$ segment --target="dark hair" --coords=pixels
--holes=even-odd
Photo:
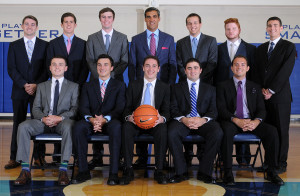
[[[144,67],[146,61],[149,59],[153,59],[157,61],[158,67],[160,67],[160,63],[158,58],[155,56],[149,55],[150,56],[146,56],[144,59],[143,64]]]
[[[192,13],[188,15],[186,19],[186,26],[187,24],[187,19],[191,17],[198,17],[199,21],[200,24],[201,22],[201,18],[198,14],[194,13]]]
[[[201,69],[202,69],[202,66],[198,59],[194,58],[189,58],[191,59],[188,59],[184,66],[185,70],[188,63],[194,62],[198,63]]]
[[[22,21],[22,23],[23,25],[26,19],[31,19],[35,21],[36,22],[36,26],[38,26],[38,22],[37,18],[31,15],[28,15],[24,17]]]
[[[272,20],[276,20],[279,21],[280,25],[281,26],[282,26],[282,22],[280,18],[275,16],[271,17],[267,20],[267,24],[268,26],[268,22]]]
[[[111,56],[110,56],[106,54],[100,54],[98,57],[96,62],[98,62],[100,58],[101,59],[106,59],[106,58],[110,60],[111,66],[114,66],[114,62]]]
[[[157,8],[153,7],[150,7],[146,9],[144,13],[144,17],[146,18],[146,14],[147,12],[156,11],[158,15],[159,18],[160,16],[160,12]]]
[[[75,25],[77,21],[77,20],[74,14],[69,12],[64,13],[61,17],[61,24],[63,24],[64,20],[64,18],[68,17],[72,17],[74,19]]]
[[[62,59],[65,61],[66,66],[68,66],[67,61],[67,60],[64,56],[60,55],[56,55],[51,58],[50,65],[51,65],[53,59],[57,58]]]
[[[247,57],[246,57],[242,55],[237,55],[237,57],[236,55],[232,61],[231,66],[233,66],[233,63],[236,58],[242,58],[246,60],[247,66],[249,66],[248,63]]]
[[[107,7],[102,9],[99,11],[99,18],[100,20],[101,15],[106,12],[111,12],[113,15],[113,19],[115,19],[115,14],[114,10],[110,9],[112,8]]]

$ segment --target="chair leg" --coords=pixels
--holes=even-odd
[[[35,149],[36,143],[33,139],[33,145],[34,143],[33,150],[30,163],[30,172],[31,172],[33,161],[35,151],[36,147]]]

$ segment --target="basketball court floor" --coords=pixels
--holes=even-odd
[[[12,126],[12,122],[8,120],[0,120],[0,196],[15,195],[13,196],[33,195],[40,196],[45,195],[49,196],[68,195],[72,196],[83,195],[124,195],[129,196],[134,195],[138,196],[159,195],[163,196],[167,195],[172,196],[181,195],[185,196],[194,195],[241,195],[245,196],[260,195],[289,195],[293,196],[300,195],[300,123],[295,122],[291,123],[290,134],[290,146],[287,172],[279,176],[285,181],[285,185],[280,187],[269,182],[263,179],[263,173],[237,168],[233,169],[236,182],[236,186],[225,186],[219,179],[215,185],[202,183],[196,179],[197,171],[196,166],[189,169],[190,180],[175,184],[159,185],[153,179],[153,170],[135,170],[135,180],[126,186],[108,186],[106,182],[109,174],[108,167],[98,167],[91,171],[92,179],[84,183],[76,185],[70,185],[62,187],[57,185],[58,169],[48,169],[44,170],[36,169],[32,170],[32,180],[31,184],[20,187],[13,186],[13,181],[18,177],[21,167],[10,170],[5,170],[4,165],[9,161],[10,141]],[[53,145],[47,144],[47,152],[53,152]],[[46,157],[47,162],[51,162],[51,157]],[[258,159],[256,166],[260,166],[260,159]],[[104,157],[104,162],[108,164],[108,159]],[[193,164],[197,163],[197,159],[193,158]],[[255,151],[254,147],[251,147],[251,152]],[[71,177],[71,169],[67,172]],[[217,175],[219,178],[219,170]],[[122,175],[120,170],[119,175]],[[91,145],[89,149],[91,152]],[[107,145],[105,149],[107,152]]]

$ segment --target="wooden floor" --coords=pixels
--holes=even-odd
[[[13,187],[13,181],[18,177],[21,167],[10,170],[5,170],[4,165],[9,161],[10,147],[10,142],[12,127],[12,122],[8,120],[0,120],[0,196],[9,195],[70,195],[74,196],[79,195],[138,195],[142,196],[151,195],[167,195],[171,196],[182,195],[300,195],[300,123],[292,123],[290,130],[290,146],[288,162],[288,168],[286,173],[280,175],[282,179],[287,183],[283,186],[276,186],[264,180],[262,174],[255,171],[234,169],[234,173],[237,186],[225,187],[220,180],[214,185],[204,184],[196,179],[197,168],[193,167],[189,169],[190,180],[177,184],[159,185],[153,179],[153,170],[135,170],[135,179],[129,186],[108,186],[106,183],[108,175],[108,167],[101,167],[97,168],[91,172],[92,176],[92,180],[86,182],[78,185],[71,185],[64,187],[57,186],[56,182],[58,174],[58,169],[48,170],[42,170],[36,169],[32,171],[33,180],[31,184],[23,187]],[[52,152],[53,146],[47,144],[47,152]],[[47,162],[51,162],[51,158],[47,157]],[[107,157],[103,162],[108,163]],[[192,162],[197,163],[196,157]],[[251,146],[252,153],[255,149]],[[70,177],[72,171],[68,171]],[[216,177],[220,176],[218,172]],[[259,159],[256,163],[260,163]],[[91,152],[91,147],[88,148]],[[105,149],[107,152],[107,145]]]

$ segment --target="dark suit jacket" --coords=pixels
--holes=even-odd
[[[237,94],[233,79],[229,79],[220,83],[219,84],[217,88],[217,106],[219,114],[219,118],[220,120],[231,121],[232,116],[233,117],[237,117],[234,115],[236,108],[236,94]],[[246,80],[246,92],[248,109],[252,120],[256,118],[263,119],[265,118],[266,114],[266,113],[263,96],[262,97],[261,89],[259,85],[249,80]]]
[[[119,79],[117,80],[123,81],[123,74],[127,67],[128,61],[128,42],[127,37],[126,35],[119,32],[114,29],[113,32],[110,45],[107,53],[106,50],[104,43],[102,32],[101,30],[93,34],[89,35],[87,42],[87,48],[86,55],[89,68],[91,72],[91,78],[98,78],[97,68],[97,64],[96,60],[100,54],[107,54],[111,56],[113,58],[114,62],[114,68],[112,72],[111,73],[112,78]]]
[[[160,115],[166,118],[167,122],[169,120],[170,114],[169,110],[170,100],[170,89],[169,85],[164,83],[157,79],[154,89],[154,96],[155,107],[159,112]],[[143,89],[144,83],[144,79],[138,79],[140,80],[133,81],[129,83],[128,88],[126,94],[126,106],[123,114],[124,120],[126,116],[133,114],[132,113],[136,108],[140,106],[142,99]]]
[[[199,40],[195,58],[198,59],[202,66],[201,81],[203,81],[207,83],[212,84],[214,68],[215,69],[217,65],[217,62],[218,54],[216,38],[206,35],[202,33]],[[184,66],[188,59],[193,58],[192,49],[190,38],[190,36],[186,36],[178,41],[176,46],[176,50],[177,68],[180,81],[185,81],[186,79],[185,69]]]
[[[81,85],[85,82],[88,76],[88,72],[89,72],[86,60],[86,41],[82,40],[82,39],[75,36],[73,38],[71,46],[70,52],[68,55],[67,50],[64,40],[63,35],[60,36],[50,41],[49,46],[47,50],[47,66],[49,67],[51,62],[51,58],[57,55],[64,56],[67,60],[68,68],[69,69],[65,72],[64,77],[69,80],[77,83]],[[51,72],[48,72],[50,77],[51,76]]]
[[[111,78],[108,83],[105,93],[104,100],[102,101],[100,89],[100,84],[98,79],[92,80],[84,85],[81,92],[80,98],[80,102],[79,111],[83,119],[85,115],[94,116],[96,115],[111,116],[111,119],[116,119],[120,120],[126,101],[125,96],[125,92],[126,88],[124,83],[118,80]]]
[[[172,118],[183,116],[187,116],[191,111],[191,103],[189,87],[187,81],[185,80],[172,86],[171,89],[171,104],[170,108]],[[209,117],[213,119],[216,119],[218,114],[217,112],[216,103],[216,93],[215,88],[210,85],[206,84],[207,83],[200,82],[197,101],[197,110],[198,114],[202,117]]]
[[[159,31],[159,40],[157,49],[156,54],[160,62],[160,71],[158,74],[157,78],[162,81],[169,84],[174,84],[176,80],[176,56],[173,36],[172,36],[161,31]],[[139,79],[143,78],[144,74],[143,69],[143,61],[146,56],[151,55],[147,42],[147,35],[146,31],[145,31],[133,37],[131,43],[129,56],[128,73],[129,81],[134,81],[135,79]]]
[[[8,52],[7,63],[7,68],[9,76],[13,80],[13,84],[11,98],[14,99],[28,99],[30,95],[25,92],[24,85],[27,83],[33,83],[37,84],[47,80],[48,76],[47,77],[46,64],[46,49],[48,44],[49,43],[36,37],[36,40],[32,56],[31,63],[29,61],[23,37],[20,39],[10,43]]]
[[[218,57],[217,66],[215,70],[214,79],[214,85],[216,85],[220,82],[230,79],[232,76],[230,73],[230,68],[232,64],[228,51],[227,45],[227,41],[225,41],[225,42],[219,45],[218,46]],[[249,44],[243,40],[241,40],[241,42],[235,56],[240,55],[242,50],[246,50],[246,57],[248,61],[248,66],[250,66],[250,70],[247,74],[247,78],[251,80],[252,74],[251,76],[252,69],[255,65],[255,55],[256,47],[253,45]]]
[[[269,42],[264,43],[257,48],[256,57],[256,65],[254,69],[255,76],[254,77],[254,81],[261,85],[262,88],[274,90],[275,94],[268,100],[272,103],[290,103],[292,100],[292,96],[290,86],[289,78],[292,72],[295,63],[296,53],[296,49],[294,44],[286,40],[280,39],[276,45],[269,60],[268,59],[267,54]]]

